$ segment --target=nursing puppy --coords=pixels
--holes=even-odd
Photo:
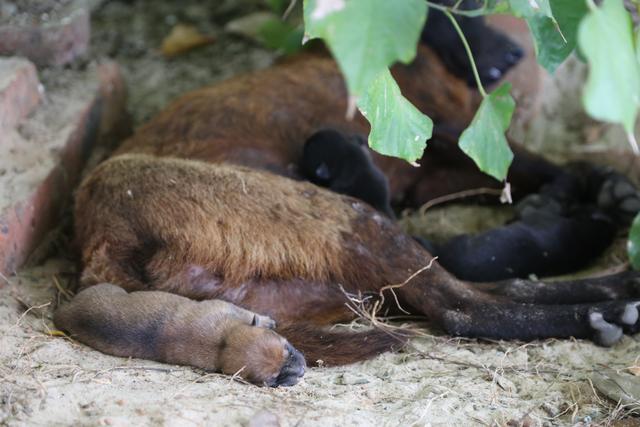
[[[349,195],[364,201],[376,209],[384,213],[391,218],[396,217],[391,208],[388,181],[382,172],[373,162],[365,138],[359,135],[346,136],[332,129],[324,129],[315,133],[305,142],[299,168],[300,173],[303,177],[316,184],[336,192]]]

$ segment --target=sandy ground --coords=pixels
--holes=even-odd
[[[270,415],[277,418],[282,426],[405,425],[493,424],[564,425],[593,420],[602,423],[623,413],[614,410],[615,405],[599,398],[589,382],[594,372],[609,369],[624,371],[638,363],[638,339],[627,337],[613,349],[598,348],[588,342],[566,340],[538,342],[530,344],[453,339],[435,334],[424,324],[424,337],[413,340],[410,347],[400,353],[383,355],[371,361],[346,367],[311,369],[300,385],[291,388],[267,389],[239,383],[228,377],[187,368],[106,356],[67,339],[49,336],[52,309],[57,302],[54,278],[64,278],[70,266],[62,260],[52,260],[43,266],[22,271],[0,290],[0,423],[15,425],[247,425],[256,417],[263,422]]]
[[[11,278],[0,277],[0,425],[16,426],[27,425],[224,425],[281,426],[408,425],[610,425],[629,411],[595,393],[591,380],[597,372],[616,370],[623,373],[640,364],[640,336],[626,338],[612,349],[603,349],[584,341],[556,340],[528,343],[451,339],[421,323],[422,336],[400,353],[384,355],[368,362],[345,367],[311,369],[300,384],[292,388],[266,389],[244,384],[231,378],[187,368],[107,356],[65,338],[50,335],[52,310],[66,296],[58,291],[73,274],[73,265],[60,254],[41,265],[24,269]],[[122,64],[129,84],[131,113],[138,125],[177,94],[240,72],[270,65],[273,55],[255,44],[223,33],[224,23],[251,10],[251,1],[197,2],[155,2],[139,0],[134,6],[114,2],[98,7],[95,13],[92,57],[113,56]],[[549,137],[564,139],[563,150],[554,145],[554,152],[584,152],[584,130],[577,122],[592,124],[574,107],[564,106],[570,94],[577,103],[577,96],[571,89],[567,95],[544,101],[544,112],[526,133],[531,145],[550,151]],[[201,30],[218,38],[217,43],[169,61],[156,52],[162,38],[177,21],[194,24]],[[433,209],[424,217],[411,217],[403,223],[411,230],[442,230],[454,218],[471,217],[467,228],[476,230],[496,221],[496,214],[483,208],[487,221],[477,221],[479,211],[459,206],[456,212]],[[609,127],[594,131],[587,152],[612,145]],[[604,267],[621,264],[620,245],[603,258]],[[554,111],[566,112],[559,124],[544,127],[544,121],[554,117]],[[566,87],[576,74],[568,71],[559,86]],[[628,425],[640,425],[639,418],[627,418]]]

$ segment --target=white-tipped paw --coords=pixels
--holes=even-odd
[[[626,304],[614,323],[605,320],[602,313],[594,310],[589,313],[588,317],[590,326],[595,332],[593,340],[600,345],[608,347],[613,345],[621,339],[624,333],[624,328],[633,330],[637,324],[640,317],[640,302],[632,302]]]
[[[635,303],[630,303],[625,306],[623,313],[620,318],[621,323],[627,326],[632,326],[637,323],[640,316],[639,310],[640,302],[633,302]]]
[[[611,346],[618,342],[622,338],[623,332],[622,327],[613,324],[606,321],[601,312],[591,312],[589,315],[589,322],[591,327],[596,331],[593,340],[598,344],[607,347]]]

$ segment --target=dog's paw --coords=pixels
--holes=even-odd
[[[254,326],[269,329],[273,329],[277,326],[275,320],[271,319],[270,317],[257,314],[254,314],[253,320],[252,321],[251,326]]]
[[[517,215],[520,219],[524,219],[536,216],[541,213],[545,213],[558,216],[564,214],[564,208],[558,201],[553,198],[543,194],[530,194],[524,198],[515,205],[515,208]]]
[[[520,62],[524,55],[524,51],[517,45],[509,41],[505,41],[498,50],[483,50],[482,55],[484,56],[477,63],[479,76],[483,85],[490,85],[500,80],[509,70]],[[475,80],[471,71],[467,80],[470,85],[475,86]]]
[[[624,176],[614,171],[608,171],[604,180],[598,192],[597,199],[598,206],[618,220],[628,225],[640,211],[640,191],[635,187],[631,181]]]
[[[630,302],[615,310],[611,313],[604,313],[596,309],[592,309],[588,314],[589,325],[594,330],[593,341],[599,345],[608,347],[613,345],[621,339],[624,333],[633,333],[637,332],[640,326],[638,321],[640,316],[639,310],[640,306],[640,302]]]

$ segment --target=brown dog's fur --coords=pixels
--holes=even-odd
[[[347,107],[347,94],[342,75],[332,58],[316,54],[305,54],[268,69],[230,79],[222,84],[196,90],[181,97],[136,132],[116,153],[145,153],[160,156],[171,156],[220,163],[232,163],[270,171],[285,176],[296,176],[293,167],[299,160],[304,142],[314,131],[323,128],[332,128],[351,133],[368,134],[369,126],[365,118],[358,113],[352,122],[345,118]],[[472,119],[476,104],[474,94],[465,83],[451,76],[432,51],[427,46],[419,46],[419,54],[411,65],[397,65],[392,70],[404,94],[423,112],[439,123],[453,129],[463,129]],[[402,160],[373,153],[374,160],[389,179],[391,195],[403,195],[420,179],[426,170],[417,169]],[[464,187],[469,184],[456,183],[454,188],[448,188],[445,180],[435,194],[457,191],[460,184]],[[479,182],[492,183],[474,168],[470,168]]]
[[[105,282],[116,283],[128,291],[154,289],[178,294],[194,299],[222,298],[276,318],[279,323],[289,325],[301,321],[323,324],[353,318],[352,313],[345,308],[337,284],[342,284],[348,292],[369,291],[403,281],[411,274],[430,262],[431,257],[391,221],[360,201],[312,185],[235,165],[210,165],[203,162],[137,155],[120,155],[100,165],[78,190],[76,214],[76,236],[83,244],[83,287]],[[326,303],[339,308],[338,313],[327,311]]]
[[[593,307],[582,303],[555,308],[538,304],[538,293],[526,291],[522,281],[492,287],[494,293],[457,279],[433,262],[432,256],[387,218],[362,202],[297,180],[293,165],[298,162],[305,139],[318,128],[330,127],[349,132],[366,133],[368,128],[362,117],[346,121],[346,91],[336,64],[323,56],[306,55],[277,66],[187,94],[179,99],[125,142],[113,157],[95,169],[78,188],[75,207],[76,237],[81,247],[83,267],[81,291],[69,307],[59,310],[55,323],[85,342],[108,353],[149,358],[231,372],[242,364],[241,376],[258,383],[293,384],[301,374],[302,362],[285,357],[289,344],[269,331],[245,325],[229,329],[229,312],[221,316],[217,305],[199,304],[188,300],[224,300],[276,320],[279,333],[304,352],[308,360],[335,364],[348,363],[370,357],[399,343],[384,332],[342,333],[324,330],[325,326],[353,319],[356,315],[345,306],[346,294],[376,295],[388,285],[405,284],[395,290],[403,309],[429,317],[449,332],[458,335],[529,339],[546,336],[590,336],[593,330],[583,321]],[[464,127],[473,114],[473,95],[463,82],[450,77],[428,48],[422,46],[414,64],[394,67],[394,74],[405,94],[423,111],[450,128]],[[416,189],[430,172],[376,154],[375,161],[390,179],[391,192],[402,195]],[[420,190],[420,198],[470,185],[467,179],[448,186],[442,182],[438,191]],[[140,321],[159,315],[168,328],[140,328]],[[96,284],[112,283],[133,294],[128,296]],[[476,171],[468,174],[475,186],[487,181]],[[233,336],[236,344],[221,350],[222,337]],[[628,298],[627,288],[615,289],[607,294]],[[140,330],[148,344],[143,348],[132,330]],[[155,314],[142,317],[138,310],[145,305]],[[220,325],[200,321],[211,316],[220,319]],[[132,339],[109,341],[109,337],[128,336]],[[398,306],[389,303],[384,308],[392,313]],[[618,310],[617,304],[598,308]]]
[[[376,291],[389,284],[400,283],[430,262],[431,256],[387,218],[358,200],[330,192],[306,182],[295,181],[266,172],[229,164],[213,165],[197,161],[134,154],[117,156],[99,166],[83,183],[78,191],[75,216],[78,241],[83,242],[83,288],[102,283],[116,283],[128,291],[153,289],[177,294],[193,299],[223,299],[274,318],[283,327],[293,332],[300,323],[322,325],[354,319],[353,313],[345,307],[345,297],[338,285],[352,293]],[[345,363],[340,352],[324,356],[304,345],[305,339],[297,336],[295,343],[307,349],[308,356],[330,363]],[[380,344],[370,343],[376,348],[394,341],[382,334]],[[435,265],[432,269],[442,276],[448,275]]]
[[[201,160],[213,163],[232,163],[269,171],[284,176],[298,178],[295,166],[300,158],[305,140],[318,129],[331,128],[344,132],[366,135],[369,131],[368,121],[359,112],[353,120],[346,120],[347,92],[342,75],[332,58],[321,54],[303,54],[270,68],[230,79],[220,84],[196,90],[182,96],[140,128],[114,153],[141,153]],[[390,192],[395,202],[418,206],[434,198],[473,188],[500,187],[501,183],[480,172],[470,159],[457,148],[457,134],[471,122],[478,103],[477,94],[462,81],[452,76],[429,47],[419,44],[417,57],[410,65],[394,65],[392,72],[404,95],[419,109],[433,119],[436,126],[433,140],[429,143],[419,169],[403,160],[371,152],[374,161],[388,179]],[[534,170],[547,163],[516,145],[511,145],[519,160],[511,167],[509,179],[515,194],[530,192],[542,184]]]

